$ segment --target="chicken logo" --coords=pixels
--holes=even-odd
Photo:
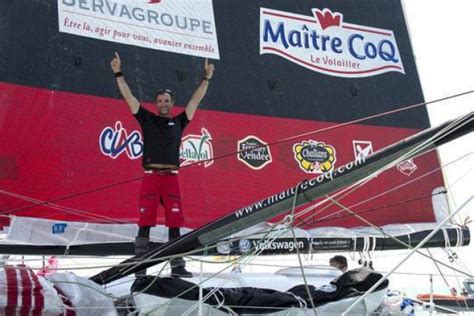
[[[318,22],[320,23],[322,30],[324,30],[332,26],[341,27],[342,25],[342,21],[343,17],[341,13],[337,12],[332,12],[328,9],[326,8],[322,10],[318,9],[313,9],[312,11]]]
[[[294,159],[299,163],[299,167],[306,173],[324,173],[333,170],[336,159],[336,152],[333,146],[324,144],[326,143],[310,140],[308,141],[304,141],[293,145]]]

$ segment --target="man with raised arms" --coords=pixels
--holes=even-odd
[[[121,62],[118,52],[111,62],[111,67],[114,73],[118,87],[131,112],[141,126],[144,140],[144,147],[142,163],[145,173],[142,182],[139,199],[140,218],[138,223],[139,231],[135,241],[135,254],[139,256],[145,254],[148,250],[150,228],[156,225],[156,215],[159,204],[163,205],[165,212],[165,224],[169,229],[169,240],[180,237],[180,229],[183,225],[184,220],[178,174],[179,164],[179,150],[184,129],[192,119],[196,110],[206,93],[214,71],[214,65],[205,60],[204,69],[204,76],[199,85],[192,95],[183,112],[176,116],[170,115],[175,99],[174,93],[168,89],[161,89],[156,92],[155,97],[158,115],[145,109],[133,95],[124,78],[121,68]],[[192,277],[192,274],[185,269],[185,261],[181,258],[173,258],[170,263],[172,268],[171,275],[175,277]],[[144,274],[145,270],[138,275]]]

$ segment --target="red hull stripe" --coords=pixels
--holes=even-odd
[[[21,307],[20,312],[25,314],[29,313],[32,309],[32,285],[30,277],[27,268],[24,266],[18,266],[18,270],[20,275],[21,281]]]
[[[18,287],[16,269],[15,267],[7,265],[4,268],[6,274],[7,282],[7,305],[5,309],[6,316],[12,316],[16,315],[16,311],[18,296]]]
[[[31,270],[29,270],[29,273],[33,281],[34,286],[33,289],[34,304],[33,315],[36,316],[40,316],[42,311],[44,307],[44,297],[42,291],[43,289],[40,283],[37,275]]]

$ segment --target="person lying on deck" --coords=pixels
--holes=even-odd
[[[348,267],[348,265],[346,257],[341,255],[336,255],[329,260],[329,265],[338,269],[343,273],[347,271]]]

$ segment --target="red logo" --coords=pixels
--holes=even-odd
[[[338,26],[338,27],[342,25],[342,14],[338,12],[333,12],[326,8],[322,11],[318,9],[313,9],[313,13],[321,26],[322,30],[324,30],[332,26]]]
[[[162,1],[160,0],[151,0],[147,3],[150,4],[154,4],[159,3]]]

